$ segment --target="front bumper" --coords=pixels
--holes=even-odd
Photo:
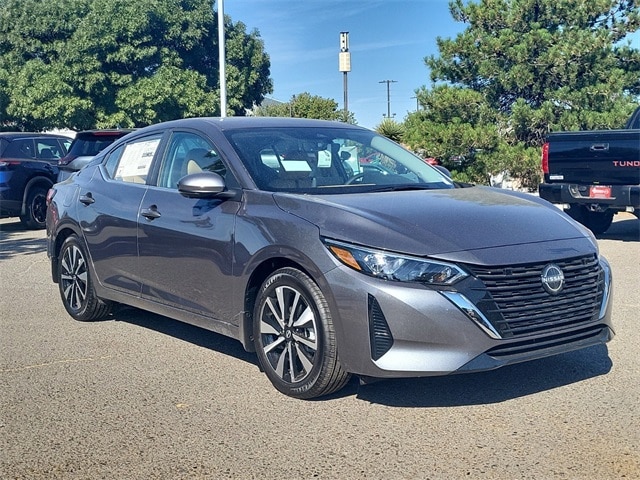
[[[600,258],[604,286],[596,313],[586,321],[576,324],[561,323],[556,327],[506,338],[505,331],[497,331],[478,307],[478,279],[473,279],[457,293],[462,295],[469,303],[461,304],[454,295],[419,285],[384,281],[368,277],[343,267],[337,268],[326,275],[332,291],[331,302],[339,314],[334,316],[340,360],[345,369],[353,373],[369,377],[384,378],[444,375],[453,373],[490,370],[506,365],[550,356],[607,342],[614,336],[611,320],[611,301],[612,285],[610,269],[605,259]]]

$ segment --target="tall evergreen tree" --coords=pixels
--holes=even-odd
[[[475,1],[453,0],[449,6],[454,19],[467,25],[467,29],[453,39],[438,38],[439,55],[424,59],[434,83],[430,90],[423,86],[417,93],[423,109],[409,116],[405,141],[443,159],[457,158],[456,166],[474,180],[485,181],[491,173],[506,169],[519,176],[532,188],[537,185],[539,149],[549,131],[621,127],[640,97],[640,50],[632,47],[627,38],[640,29],[640,6],[633,0],[484,0]]]

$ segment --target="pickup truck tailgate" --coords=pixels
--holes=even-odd
[[[640,130],[607,130],[588,132],[588,136],[583,132],[570,132],[552,133],[548,135],[549,147],[549,158],[554,160],[549,162],[549,172],[545,181],[552,183],[556,182],[584,184],[619,185],[640,185]]]

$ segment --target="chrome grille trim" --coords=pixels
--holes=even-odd
[[[542,269],[551,262],[542,262],[530,264],[492,267],[465,265],[475,276],[483,282],[491,298],[478,303],[478,307],[487,318],[491,319],[494,326],[503,338],[511,338],[550,333],[585,325],[600,318],[607,280],[596,255],[585,256],[552,261],[563,270],[565,278],[565,286],[559,294],[551,295],[544,290],[541,280]]]
[[[463,295],[457,292],[447,291],[439,292],[448,299],[462,311],[482,329],[487,334],[492,338],[497,339],[501,338],[500,334],[493,325],[471,301]]]

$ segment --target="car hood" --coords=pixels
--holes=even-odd
[[[312,195],[274,194],[275,201],[281,209],[317,225],[322,236],[371,247],[407,254],[483,264],[510,264],[559,258],[596,252],[597,247],[590,234],[556,207],[532,195],[483,187],[456,189],[406,191],[335,195]]]

